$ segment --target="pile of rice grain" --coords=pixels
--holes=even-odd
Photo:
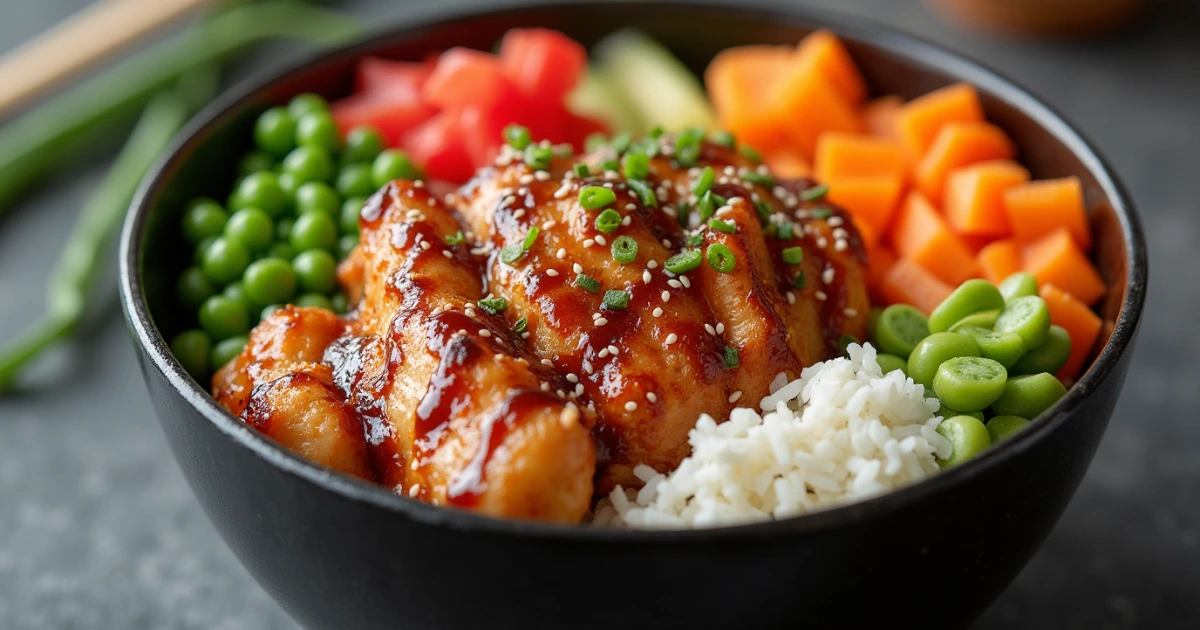
[[[848,349],[849,358],[832,359],[804,369],[799,379],[788,383],[781,374],[760,404],[765,416],[747,408],[735,408],[727,421],[718,425],[711,416],[702,415],[688,437],[693,453],[667,476],[641,465],[634,472],[646,485],[639,491],[619,487],[597,505],[593,525],[644,528],[682,528],[707,527],[788,517],[870,497],[925,478],[940,470],[934,456],[949,457],[952,445],[937,432],[939,402],[925,397],[923,387],[897,371],[882,375],[873,346],[852,344]]]

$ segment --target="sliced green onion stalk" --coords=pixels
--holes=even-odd
[[[626,309],[628,306],[630,295],[628,292],[621,290],[609,290],[604,293],[603,302],[604,306],[610,309]]]
[[[597,293],[599,289],[600,285],[599,281],[589,276],[583,274],[579,274],[576,279],[575,284],[589,293]]]

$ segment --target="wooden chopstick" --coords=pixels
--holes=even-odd
[[[216,0],[100,0],[0,58],[0,119],[61,82],[117,52],[158,28],[191,11],[209,4]]]

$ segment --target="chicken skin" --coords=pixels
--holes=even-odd
[[[775,181],[766,171],[728,147],[695,141],[681,166],[677,139],[665,136],[641,144],[649,159],[643,168],[614,173],[619,157],[611,148],[573,159],[559,157],[532,167],[508,146],[496,162],[455,193],[437,198],[420,182],[392,181],[367,201],[360,215],[361,244],[338,268],[339,281],[355,308],[343,319],[318,309],[287,308],[258,324],[245,351],[214,377],[214,394],[224,406],[287,447],[339,471],[380,482],[407,497],[504,517],[578,523],[594,498],[617,485],[640,486],[632,469],[641,463],[667,473],[689,454],[687,435],[701,414],[724,418],[735,405],[756,405],[779,373],[795,379],[804,367],[835,355],[844,334],[864,338],[868,314],[864,248],[847,215],[823,202],[821,188],[810,181]]]

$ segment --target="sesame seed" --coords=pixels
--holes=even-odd
[[[566,254],[566,252],[564,248],[559,248],[556,253],[556,258],[560,259],[560,260],[565,258]]]
[[[598,358],[603,358],[607,357],[609,353],[607,349],[608,348],[602,348],[597,354]]]
[[[584,393],[584,387],[582,383],[578,383],[580,384],[576,384],[573,394],[577,397]]]
[[[744,198],[739,196],[730,197],[727,201],[730,206],[745,202],[744,201]]]
[[[549,173],[545,171],[537,171],[534,175],[538,181],[548,181],[550,177]]]
[[[531,333],[528,331],[521,333],[521,338],[524,339],[528,339]]]
[[[834,248],[836,252],[841,252],[847,249],[848,245],[848,241],[844,239],[839,239],[835,242],[835,246]]]
[[[726,176],[720,176],[722,177],[718,178],[717,183],[722,184],[727,184],[731,183],[731,181],[730,177]]]
[[[728,401],[731,404],[736,402],[740,399],[743,391],[739,390],[734,392],[729,396]]]
[[[827,247],[828,243],[827,239],[823,237],[820,237],[817,241],[817,243],[818,247],[824,249]]]
[[[669,217],[673,219],[678,217],[676,210],[668,206],[662,208],[663,213]]]
[[[679,280],[675,279],[668,280],[668,285],[672,287],[677,289],[682,288],[682,284]]]
[[[592,314],[592,319],[595,320],[600,318],[601,316],[601,314],[597,312]]]
[[[601,317],[593,321],[596,326],[602,326],[607,325],[608,321],[605,317]]]
[[[661,240],[662,245],[667,248],[671,248],[671,244],[670,240],[664,238],[664,239]]]
[[[580,382],[578,376],[573,373],[568,373],[566,376],[566,380],[573,384]]]
[[[574,263],[572,267],[573,271],[578,274],[583,272],[583,267],[578,263]]]
[[[637,403],[633,401],[630,401],[625,403],[624,407],[626,411],[631,412],[636,411],[638,407]]]
[[[566,393],[561,389],[559,389],[555,391],[555,393],[560,399],[565,399],[566,397]]]
[[[722,215],[733,211],[732,205],[721,205],[714,214],[718,215]]]
[[[835,239],[844,239],[848,238],[848,232],[844,228],[838,227],[833,230],[833,235]]]
[[[421,488],[420,484],[415,483],[409,488],[408,495],[411,498],[415,498],[419,493]]]
[[[664,303],[669,301],[670,297],[670,293],[668,291],[664,290],[661,294],[661,298]]]
[[[540,363],[546,366],[553,366],[553,362],[551,360],[547,359],[541,359]]]
[[[545,274],[551,277],[556,277],[560,274],[557,270],[553,269],[548,269]]]
[[[586,363],[583,365],[583,369],[586,374],[591,375],[594,373],[590,363]]]
[[[724,330],[725,330],[725,326],[723,323],[719,322],[716,326],[716,330],[718,334],[723,334]]]
[[[705,323],[704,326],[706,331],[711,335],[716,335],[716,331],[715,329],[711,324]]]
[[[848,317],[855,317],[858,315],[858,311],[853,308],[848,307],[843,310],[843,314]]]
[[[541,391],[546,392],[548,392],[550,388],[549,383],[545,382],[541,382],[540,387]]]
[[[626,211],[633,211],[637,209],[637,208],[636,204],[632,203],[627,203],[625,207]]]
[[[818,290],[815,293],[815,297],[820,301],[824,301],[827,299],[827,295],[822,291]]]
[[[491,336],[491,334],[490,330],[486,329],[480,329],[478,332],[479,335],[486,338]]]
[[[607,246],[607,242],[604,236],[598,234],[595,238],[595,242],[600,245],[603,246]]]
[[[460,329],[456,332],[456,336],[464,336],[467,334],[465,329]]]
[[[828,225],[835,228],[844,225],[844,220],[839,216],[831,216],[827,221]]]
[[[835,270],[832,268],[826,268],[822,273],[822,280],[824,284],[828,285],[832,283],[834,279],[835,275]]]
[[[529,189],[526,187],[522,187],[517,190],[517,194],[521,196],[524,196],[529,194]]]
[[[652,270],[657,268],[659,263],[655,260],[650,260],[647,264],[647,268],[651,269]]]
[[[552,220],[548,220],[542,224],[542,229],[549,230],[553,228],[557,223],[555,220],[551,219]]]
[[[647,284],[652,281],[652,277],[649,270],[643,270],[642,278],[643,282]]]
[[[534,176],[531,174],[525,174],[518,179],[519,183],[524,184],[531,184],[534,180]]]
[[[411,467],[410,465],[411,470],[418,470],[419,466],[419,464],[418,460],[414,459],[411,463]]]
[[[689,288],[692,286],[691,285],[690,281],[686,275],[682,276],[680,276],[679,280],[685,288]]]
[[[431,244],[427,241],[422,241],[420,244],[421,249],[424,250],[429,250],[431,246]]]
[[[789,305],[794,305],[796,301],[796,297],[793,291],[788,291],[786,294],[786,298]]]
[[[658,399],[657,395],[653,392],[646,392],[646,399],[651,403],[656,403]]]
[[[453,253],[449,250],[442,250],[442,255],[449,259],[453,259]]]
[[[623,226],[627,226],[631,225],[631,216],[626,215],[623,219],[621,225]]]
[[[590,238],[585,240],[582,243],[584,247],[590,247],[594,245],[595,244],[595,240]]]
[[[611,354],[615,356],[620,354],[620,349],[613,345],[608,345],[607,348]]]
[[[674,333],[670,333],[666,338],[665,345],[670,345],[678,341],[678,336]]]
[[[735,167],[731,165],[726,165],[723,170],[723,174],[730,176],[733,176],[737,174],[737,171]]]

